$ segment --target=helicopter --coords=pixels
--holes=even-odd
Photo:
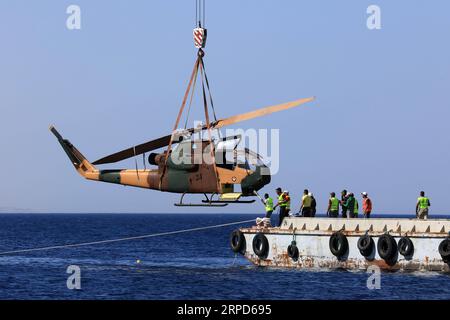
[[[270,183],[271,178],[269,169],[258,154],[246,148],[240,155],[245,161],[237,161],[238,155],[236,148],[242,136],[226,137],[212,141],[208,139],[195,139],[195,133],[207,129],[217,129],[243,121],[296,107],[315,99],[311,97],[264,108],[212,122],[208,126],[174,131],[171,135],[167,135],[104,157],[91,163],[86,158],[69,140],[63,138],[54,126],[49,127],[78,173],[86,179],[182,194],[180,201],[175,206],[224,206],[230,203],[250,203],[256,200],[246,201],[240,200],[241,197],[255,196],[258,190]],[[165,147],[170,145],[177,145],[173,150],[167,149],[160,153],[151,153],[148,158],[149,163],[157,167],[153,169],[110,169],[100,170],[95,166],[121,161],[129,158]],[[183,203],[183,199],[186,194],[204,194],[206,198],[201,204]],[[226,155],[231,153],[235,156],[231,162]],[[240,192],[234,192],[237,185],[241,187]],[[250,168],[250,163],[254,164],[254,168]],[[217,195],[219,200],[212,199]],[[200,157],[206,158],[204,160],[198,159]]]
[[[194,43],[199,52],[171,134],[140,144],[106,156],[91,163],[69,140],[63,138],[54,126],[50,126],[50,130],[55,136],[78,173],[86,179],[180,194],[180,200],[175,206],[197,206],[222,207],[232,203],[251,203],[256,200],[242,200],[242,198],[255,196],[259,197],[258,191],[271,181],[270,169],[264,162],[261,156],[245,147],[242,151],[237,149],[242,137],[237,135],[212,139],[212,131],[244,121],[297,107],[313,100],[314,97],[306,98],[263,108],[222,119],[217,119],[207,77],[203,59],[207,31],[200,25],[193,31]],[[196,83],[200,76],[203,96],[203,107],[206,123],[194,128],[186,128],[187,120],[184,128],[178,128],[190,95],[187,114],[189,116]],[[148,163],[156,167],[149,169],[139,169],[136,162],[136,169],[99,169],[95,166],[114,163],[143,154],[144,164],[146,152],[151,152],[148,158]],[[183,203],[186,194],[203,194],[206,198],[200,203]],[[209,108],[212,108],[214,120],[210,120]],[[162,148],[167,148],[159,153],[153,152]],[[201,137],[203,132],[207,132],[207,138]],[[241,190],[236,190],[239,185]]]

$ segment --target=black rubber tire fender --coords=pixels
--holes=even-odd
[[[269,243],[267,238],[263,233],[259,233],[254,236],[252,244],[254,253],[260,258],[263,259],[268,256],[267,255],[269,250]]]
[[[299,251],[295,241],[292,241],[290,245],[288,246],[287,251],[288,256],[294,260],[294,261],[298,260],[299,255]]]
[[[242,252],[245,251],[246,242],[245,244],[245,237],[243,233],[239,230],[235,230],[231,233],[230,238],[230,245],[232,250],[236,253],[244,253]]]
[[[357,245],[360,252],[364,257],[369,257],[372,253],[374,249],[375,245],[374,241],[372,237],[366,234],[366,235],[361,236],[358,240],[358,241]]]
[[[414,252],[414,246],[412,241],[409,237],[405,236],[403,237],[401,237],[398,243],[398,250],[400,254],[406,257],[412,256]]]
[[[446,238],[448,239],[444,239],[439,245],[438,249],[439,253],[444,261],[449,263],[450,259],[450,239]]]
[[[341,232],[334,232],[331,236],[329,242],[329,247],[332,254],[339,258],[343,256],[348,250],[348,241],[346,236]]]
[[[392,260],[395,256],[397,252],[397,244],[395,240],[395,238],[388,234],[384,234],[379,237],[377,244],[377,247],[378,253],[381,258],[386,261],[392,261]]]

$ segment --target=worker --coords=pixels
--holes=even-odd
[[[370,218],[370,216],[372,209],[372,202],[370,198],[368,197],[368,193],[366,192],[361,192],[363,199],[362,201],[363,205],[363,212],[364,218]]]
[[[419,198],[417,199],[416,210],[416,218],[420,219],[427,220],[428,216],[429,206],[431,206],[429,198],[425,197],[425,192],[421,190]]]
[[[336,197],[335,192],[331,192],[328,204],[327,212],[327,216],[335,218],[338,217],[339,213],[339,201]]]
[[[313,193],[309,193],[309,195],[311,198],[311,217],[315,217],[316,211],[316,205],[317,207],[316,199],[314,197]]]
[[[279,222],[278,226],[280,227],[285,216],[286,217],[287,216],[286,211],[286,205],[287,205],[283,195],[282,190],[281,188],[277,188],[276,191],[276,193],[278,197],[278,201],[276,205],[275,204],[274,209],[275,211],[276,207],[279,207]]]
[[[341,193],[341,200],[340,202],[342,210],[342,216],[343,218],[347,218],[347,211],[348,209],[346,205],[347,199],[347,190],[344,189]]]
[[[359,204],[357,198],[353,196],[355,200],[353,209],[353,215],[349,216],[353,218],[358,218],[359,208]]]
[[[346,197],[345,205],[346,207],[346,211],[348,212],[348,216],[349,218],[353,218],[354,211],[355,207],[355,200],[356,200],[353,194],[354,193],[349,193]],[[347,219],[347,214],[345,216]],[[343,216],[344,218],[344,215]]]
[[[263,203],[265,206],[266,215],[264,216],[267,218],[271,218],[272,212],[273,214],[274,207],[273,200],[269,195],[268,193],[265,193]]]
[[[310,196],[309,195],[309,191],[306,189],[305,189],[302,197],[302,201],[300,209],[301,215],[304,217],[311,217],[311,204],[312,200]]]
[[[290,194],[289,196],[289,191],[287,190],[286,189],[283,193],[284,200],[286,204],[286,216],[289,216],[291,201]]]

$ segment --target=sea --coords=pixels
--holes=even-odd
[[[10,251],[101,241],[211,226],[255,219],[259,215],[243,214],[84,214],[0,214],[0,299],[13,300],[31,299],[36,300],[77,300],[92,299],[99,300],[122,299],[126,300],[197,299],[315,299],[326,300],[419,299],[450,300],[450,275],[431,272],[382,272],[378,289],[367,285],[370,275],[364,271],[318,270],[298,270],[258,267],[251,264],[241,256],[233,254],[229,245],[229,234],[238,227],[252,225],[247,223],[208,229],[114,242],[100,243],[78,247],[68,247],[4,254]]]

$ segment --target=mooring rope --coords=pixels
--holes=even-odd
[[[0,252],[0,255],[5,255],[19,253],[24,253],[28,252],[49,250],[58,249],[78,247],[109,243],[141,239],[154,237],[184,233],[204,230],[223,227],[240,224],[247,223],[256,221],[253,218],[252,220],[248,220],[228,223],[210,226],[200,227],[181,230],[165,232],[137,236],[122,238],[96,241],[80,243],[63,245],[59,245],[43,247],[16,250],[10,251]]]

